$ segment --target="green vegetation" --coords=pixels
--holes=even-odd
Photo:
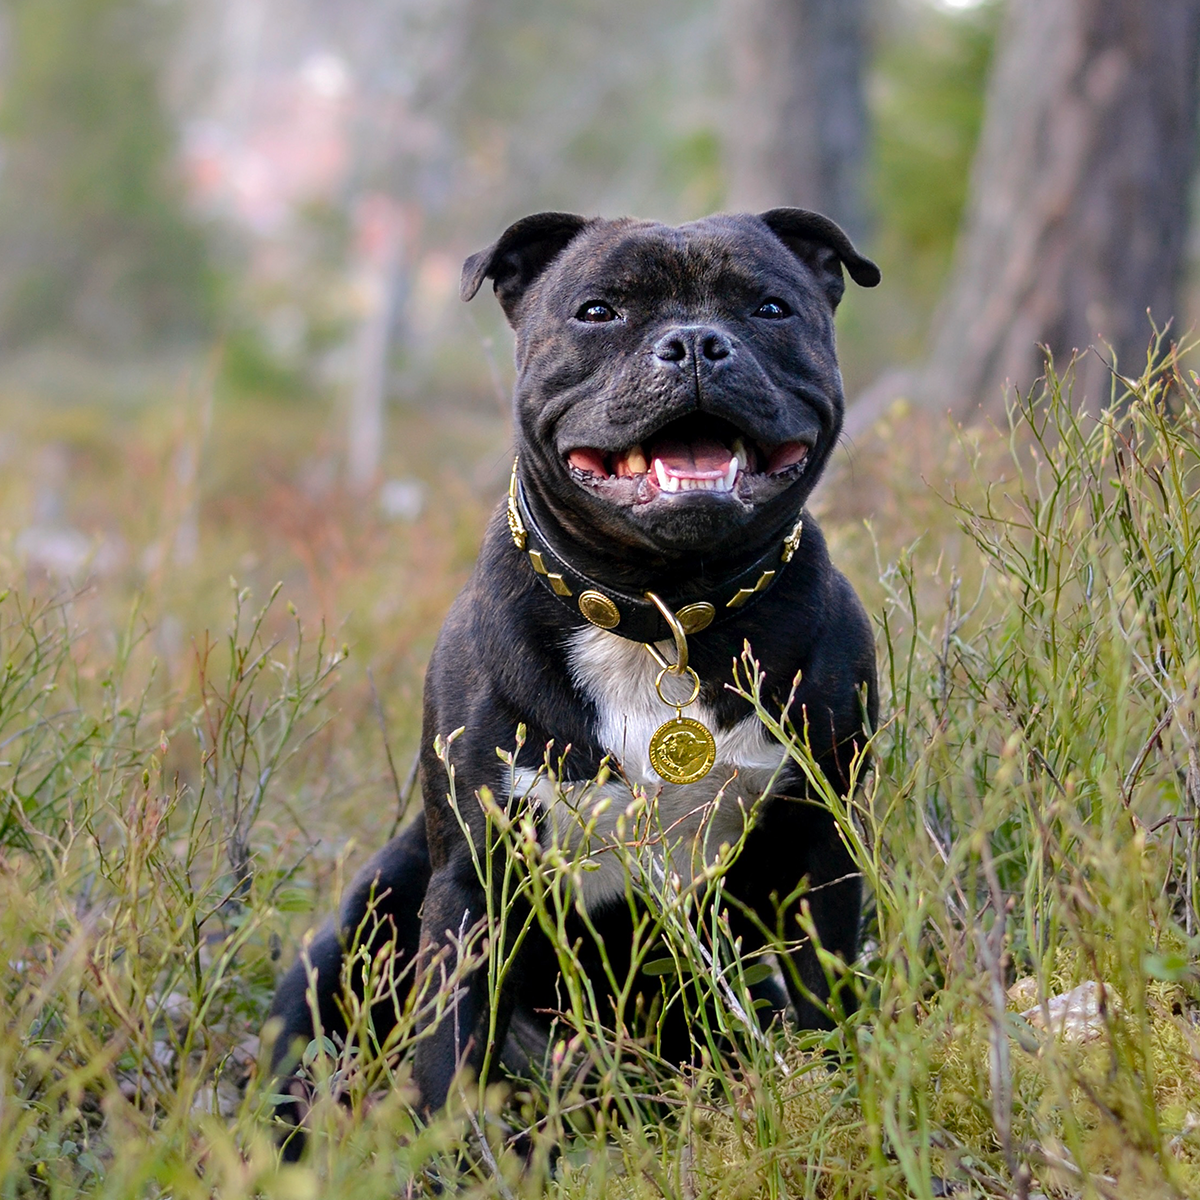
[[[486,506],[469,487],[472,455],[497,458],[498,432],[445,413],[440,428],[410,414],[402,440],[414,463],[437,462],[438,505],[413,526],[389,527],[284,482],[312,452],[312,434],[276,430],[274,463],[227,454],[220,487],[188,500],[175,468],[189,428],[124,432],[107,451],[143,465],[105,499],[132,543],[170,546],[179,515],[197,511],[205,573],[176,552],[66,594],[33,574],[0,600],[0,1104],[0,1188],[5,1196],[360,1197],[431,1194],[436,1179],[481,1196],[916,1196],[954,1195],[1183,1196],[1200,1192],[1200,698],[1200,383],[1167,358],[1103,420],[1077,419],[1057,379],[1015,406],[1012,431],[938,435],[958,486],[943,499],[919,484],[917,452],[861,457],[857,492],[887,496],[874,535],[826,516],[836,552],[878,616],[884,719],[849,805],[813,777],[814,793],[834,809],[871,895],[863,955],[842,985],[859,993],[860,1010],[834,1034],[757,1033],[745,988],[771,963],[740,961],[723,925],[720,864],[701,896],[646,868],[653,805],[630,815],[629,875],[650,906],[638,939],[643,981],[693,1014],[700,1059],[683,1070],[613,1023],[573,970],[574,948],[556,939],[564,980],[560,1032],[535,1077],[475,1095],[466,1083],[450,1114],[425,1128],[411,1110],[405,1055],[418,1007],[445,1005],[446,993],[426,986],[389,1045],[377,1046],[358,1011],[345,1046],[318,1039],[305,1058],[315,1100],[311,1156],[297,1167],[278,1165],[258,1035],[277,975],[353,869],[399,816],[396,796],[414,741],[420,664],[449,594],[470,562]],[[499,891],[531,898],[534,919],[554,936],[581,869],[580,850],[537,844],[527,816],[501,814],[491,798],[456,795],[457,804],[493,804],[493,836],[511,847]],[[206,436],[224,448],[254,444],[247,421],[277,424],[278,408],[217,408]],[[1042,1002],[1092,981],[1084,1022],[1047,1031]],[[0,496],[0,555],[8,559],[28,480],[14,470]],[[214,593],[210,578],[225,563],[256,578],[283,575],[283,591]],[[324,587],[327,611],[356,611],[344,630],[309,630],[300,616]],[[459,966],[470,963],[509,912],[498,902],[490,929],[465,936]],[[75,476],[103,456],[75,424]],[[509,1135],[534,1125],[532,1164],[523,1171]],[[751,656],[738,666],[737,684],[753,699],[760,682]],[[802,728],[773,728],[807,769]],[[386,989],[380,963],[351,962]]]
[[[902,26],[881,44],[873,78],[874,154],[874,183],[880,217],[880,253],[903,265],[903,284],[914,289],[928,289],[930,301],[947,267],[966,194],[970,165],[983,116],[987,76],[1000,12],[997,4],[987,3],[974,10],[950,14],[930,7],[917,13],[905,12]]]
[[[878,36],[869,88],[872,134],[868,192],[876,223],[868,249],[881,266],[887,286],[867,299],[850,291],[847,298],[851,320],[840,331],[851,391],[868,386],[881,371],[922,356],[931,316],[950,264],[965,200],[970,169],[984,110],[986,83],[1002,6],[990,2],[968,11],[946,12],[927,4],[898,6],[890,15],[891,26]]]
[[[63,331],[108,354],[204,332],[216,297],[204,237],[187,216],[175,164],[176,134],[160,97],[160,70],[171,46],[171,7],[156,0],[9,0],[6,16],[9,45],[0,120],[5,156],[0,192],[0,262],[6,282],[0,295],[0,334],[11,346]]]

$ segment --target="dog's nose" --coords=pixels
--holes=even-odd
[[[664,362],[685,363],[690,359],[697,360],[701,358],[710,362],[716,362],[730,356],[734,349],[729,337],[717,330],[705,327],[687,327],[674,330],[663,336],[654,347],[655,356]]]

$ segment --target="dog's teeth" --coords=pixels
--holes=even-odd
[[[721,476],[714,478],[698,478],[685,475],[679,476],[670,473],[661,460],[656,458],[652,465],[653,474],[661,491],[672,493],[699,491],[712,491],[722,493],[729,493],[733,491],[742,464],[736,459],[732,459]]]
[[[630,472],[634,474],[647,474],[648,466],[643,449],[640,444],[634,446],[626,455],[625,461]]]

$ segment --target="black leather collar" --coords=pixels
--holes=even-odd
[[[566,607],[596,625],[631,640],[647,643],[672,639],[672,631],[656,605],[646,596],[635,596],[592,579],[573,567],[543,533],[530,509],[514,463],[508,503],[508,521],[516,548],[525,552],[540,583]],[[714,581],[698,577],[680,591],[660,596],[690,635],[743,613],[769,590],[798,548],[802,527],[802,516],[786,538],[737,574]]]

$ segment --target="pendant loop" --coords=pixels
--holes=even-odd
[[[674,664],[669,664],[653,644],[643,643],[660,668],[655,680],[655,687],[660,700],[665,704],[676,709],[676,715],[657,728],[650,740],[648,754],[652,767],[665,782],[680,785],[694,783],[705,776],[714,766],[716,755],[716,743],[712,733],[702,722],[682,715],[683,708],[692,704],[698,699],[701,687],[698,673],[688,665],[686,634],[679,619],[657,595],[647,592],[645,596],[652,601],[667,621],[675,637],[679,660]],[[666,674],[691,677],[692,688],[686,699],[671,702],[663,693],[662,684]]]
[[[671,671],[671,667],[664,667],[658,674],[655,681],[656,690],[661,701],[670,707],[674,707],[681,713],[682,708],[689,706],[698,698],[701,686],[697,673],[690,667],[685,668],[683,674],[692,676],[692,690],[687,699],[679,701],[669,700],[663,694],[661,685],[665,675]]]
[[[657,594],[648,591],[644,594],[655,606],[666,621],[673,634],[677,653],[677,660],[675,664],[669,664],[651,643],[645,643],[648,650],[662,668],[676,675],[681,675],[688,669],[688,652],[686,631],[676,615]]]

